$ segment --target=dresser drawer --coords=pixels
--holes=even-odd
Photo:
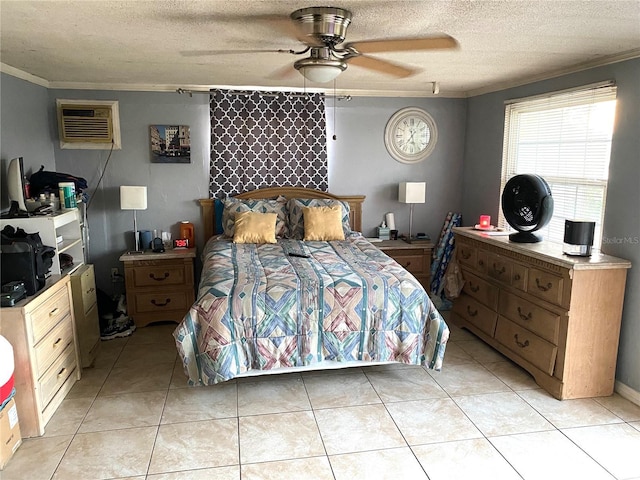
[[[79,288],[74,288],[73,292],[74,296],[79,295],[81,296],[84,312],[88,312],[91,307],[96,303],[96,292],[94,270],[93,265],[85,265],[80,268],[78,273],[79,281]],[[72,282],[72,288],[76,286],[76,282]],[[74,300],[75,303],[75,296]]]
[[[560,324],[560,315],[549,311],[526,300],[503,290],[500,292],[499,307],[499,313],[505,317],[535,333],[541,337],[556,345],[558,344],[558,336]]]
[[[477,259],[477,249],[476,247],[463,242],[459,242],[456,246],[457,252],[457,258],[460,263],[475,269],[477,266],[478,257]]]
[[[73,343],[73,325],[70,317],[66,317],[47,334],[35,347],[35,353],[36,377],[40,377],[51,365],[55,360],[65,349],[69,344]]]
[[[494,336],[497,318],[497,313],[482,304],[468,295],[463,294],[454,302],[452,311],[485,333],[492,337]]]
[[[476,299],[488,307],[493,310],[497,310],[499,288],[473,274],[467,270],[463,270],[463,275],[465,279],[465,283],[463,289],[464,292]]]
[[[557,346],[549,342],[503,317],[499,315],[497,323],[495,335],[495,339],[524,359],[549,375],[553,375],[554,367],[558,349]]]
[[[527,283],[528,272],[528,268],[518,263],[513,264],[511,279],[511,285],[516,288],[522,291],[526,291]]]
[[[76,355],[74,345],[70,344],[38,381],[39,386],[41,405],[46,406],[71,374],[76,370]]]
[[[50,298],[41,305],[34,309],[32,313],[32,340],[34,344],[38,343],[60,320],[70,313],[71,307],[70,308],[69,296],[67,288],[61,288],[56,292]]]
[[[148,293],[136,292],[133,299],[133,310],[138,313],[159,312],[169,310],[180,310],[186,313],[192,302],[189,302],[189,297],[188,292],[170,289],[166,291],[156,291]]]
[[[534,268],[530,268],[528,274],[528,287],[527,292],[556,305],[562,305],[564,283],[564,279],[562,277]]]
[[[488,276],[501,282],[508,285],[510,283],[512,276],[512,263],[510,260],[495,254],[488,254],[487,272]]]
[[[167,285],[183,285],[192,282],[192,279],[186,279],[185,266],[183,262],[178,259],[173,261],[164,261],[158,265],[136,265],[133,271],[134,288],[143,287],[161,287]]]

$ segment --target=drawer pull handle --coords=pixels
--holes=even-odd
[[[518,339],[518,334],[515,334],[514,336],[515,342],[519,347],[524,348],[528,347],[529,345],[529,341],[527,340],[524,341],[526,342],[520,342]]]
[[[513,278],[514,278],[515,281],[519,281],[521,278],[519,274],[515,274]]]
[[[164,303],[159,303],[154,299],[151,300],[151,303],[156,306],[161,307],[163,307],[169,304],[171,300],[170,298],[167,298]]]
[[[471,291],[475,293],[479,291],[480,287],[479,286],[475,286],[471,283],[469,283],[469,287]]]
[[[467,305],[467,312],[469,316],[474,317],[478,314],[478,310],[472,311],[471,310],[469,305]]]
[[[463,251],[462,250],[461,255],[464,260],[468,260],[471,256],[471,254],[467,252]]]
[[[478,265],[482,267],[483,265],[484,267],[484,263],[483,260],[479,260],[478,263]]]
[[[57,375],[58,379],[59,378],[64,375],[64,374],[67,370],[66,367],[63,367]]]
[[[410,266],[411,264],[410,260],[409,262],[408,260],[404,266],[406,268]]]
[[[88,294],[89,294],[93,292],[94,290],[95,292],[95,288],[92,287],[85,292]]]
[[[61,341],[62,343],[62,338],[58,338],[54,344],[53,345],[54,348],[58,346],[60,343]]]
[[[527,315],[523,314],[520,307],[518,307],[517,310],[519,315],[521,319],[526,321],[531,320],[532,316],[532,312],[529,312]]]
[[[501,270],[500,268],[499,270],[494,262],[493,266],[494,272],[499,275],[504,274],[506,270],[505,266],[502,266]]]
[[[49,316],[55,316],[59,310],[59,308],[57,307],[53,309],[49,314]]]
[[[163,281],[169,277],[170,275],[170,273],[169,272],[165,272],[163,277],[156,277],[154,273],[150,273],[149,276],[152,279],[158,281]]]
[[[538,289],[544,292],[546,292],[552,288],[552,283],[550,282],[545,285],[542,285],[540,282],[539,278],[536,278],[536,285]]]

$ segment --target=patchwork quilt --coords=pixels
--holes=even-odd
[[[321,362],[349,362],[358,361],[420,364],[437,370],[441,368],[449,332],[446,324],[421,285],[412,275],[359,234],[354,233],[343,241],[320,242],[280,239],[277,244],[235,244],[229,239],[210,239],[203,254],[203,271],[196,301],[175,331],[174,336],[190,384],[216,384],[252,370],[271,370],[283,367],[312,366]]]

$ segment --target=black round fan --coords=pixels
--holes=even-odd
[[[501,201],[503,213],[507,222],[518,232],[510,235],[509,239],[514,242],[523,243],[535,243],[541,241],[541,237],[533,232],[545,226],[551,218],[553,213],[553,200],[549,186],[543,178],[535,174],[519,174],[508,180],[502,194]]]

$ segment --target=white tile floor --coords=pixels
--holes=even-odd
[[[26,439],[1,475],[0,480],[76,479],[223,480],[426,479],[527,479],[640,479],[640,408],[617,395],[606,398],[557,401],[538,388],[529,375],[465,331],[453,327],[442,373],[420,367],[399,365],[259,377],[234,381],[211,387],[187,387],[171,336],[174,325],[157,325],[138,330],[132,337],[104,342],[95,367],[85,371],[46,428],[45,437]]]

